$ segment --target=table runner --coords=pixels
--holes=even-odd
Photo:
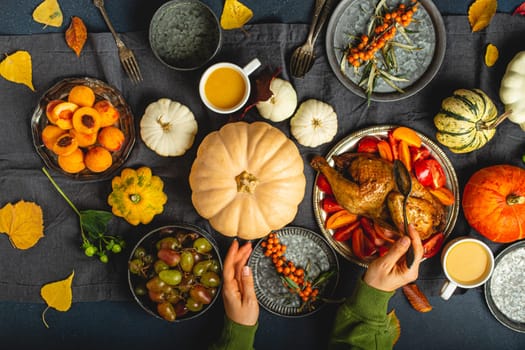
[[[39,291],[43,284],[65,278],[74,270],[73,297],[75,302],[105,300],[131,300],[126,278],[126,262],[131,248],[143,234],[159,226],[176,222],[196,224],[213,233],[220,245],[223,257],[230,241],[213,230],[206,221],[198,216],[191,204],[188,174],[198,146],[205,135],[223,125],[227,120],[206,110],[199,99],[197,85],[202,70],[191,72],[179,72],[168,69],[155,59],[149,47],[146,32],[123,33],[123,38],[135,52],[145,78],[142,84],[133,86],[122,71],[113,39],[109,33],[90,34],[86,45],[79,59],[66,45],[61,33],[24,36],[0,36],[0,51],[6,53],[27,49],[32,54],[34,93],[24,86],[0,79],[0,206],[22,199],[35,202],[43,208],[45,235],[34,247],[24,251],[13,248],[6,235],[0,235],[0,301],[42,302]],[[151,224],[132,226],[117,217],[111,221],[111,230],[124,236],[128,244],[123,254],[112,256],[108,265],[86,257],[79,247],[81,243],[77,217],[55,190],[41,171],[43,164],[32,144],[30,119],[39,98],[54,83],[71,76],[88,76],[104,80],[121,91],[133,111],[137,127],[146,106],[161,97],[171,98],[189,106],[197,118],[199,130],[193,147],[182,157],[163,158],[148,149],[137,134],[137,141],[125,167],[148,166],[164,180],[168,201],[164,213],[155,217]],[[492,98],[502,113],[503,107],[498,98],[499,84],[507,63],[517,51],[524,50],[525,19],[521,17],[498,13],[488,28],[480,33],[472,33],[466,16],[446,16],[447,46],[443,65],[433,81],[419,93],[399,102],[380,103],[372,102],[368,108],[366,101],[345,89],[332,72],[325,57],[324,41],[322,35],[316,45],[318,58],[313,68],[304,78],[294,79],[288,73],[288,60],[292,50],[306,39],[308,26],[300,24],[259,24],[246,26],[246,31],[225,31],[223,48],[214,61],[225,60],[244,65],[255,56],[272,68],[284,67],[282,77],[291,81],[297,91],[299,101],[314,97],[331,104],[338,115],[339,125],[337,134],[333,141],[316,148],[298,146],[304,159],[307,182],[306,192],[296,218],[290,225],[308,228],[320,233],[314,218],[311,199],[315,171],[307,164],[313,154],[326,154],[334,144],[353,131],[378,124],[400,124],[410,126],[434,140],[435,129],[432,119],[439,109],[441,100],[458,88],[481,88]],[[489,165],[507,163],[519,166],[524,147],[525,135],[516,124],[506,121],[499,127],[493,140],[481,150],[465,155],[457,155],[445,150],[456,170],[461,190],[468,179],[476,170]],[[86,183],[74,181],[52,172],[58,183],[79,209],[110,209],[105,201],[111,191],[110,180]],[[425,293],[435,296],[444,279],[437,256],[422,264],[418,283]],[[361,268],[340,257],[341,267],[341,294],[349,293],[347,281],[354,281],[363,273]],[[494,67],[488,69],[483,62],[484,48],[490,42],[500,49],[501,57]],[[467,234],[478,235],[468,225],[461,212],[451,237]],[[272,124],[292,138],[288,121]],[[246,121],[262,120],[253,109],[246,117]],[[491,244],[495,253],[502,249],[502,245]]]

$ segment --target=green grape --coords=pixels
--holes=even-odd
[[[137,247],[134,253],[134,257],[137,258],[141,259],[146,255],[146,251],[145,248],[141,247]]]
[[[173,286],[177,285],[181,282],[182,278],[182,274],[181,271],[177,270],[164,270],[159,272],[159,278],[166,283]]]
[[[198,237],[193,243],[193,247],[200,253],[206,253],[210,252],[213,248],[211,244],[207,239],[203,237]]]
[[[218,274],[214,272],[210,271],[206,271],[208,272],[204,272],[200,279],[200,281],[204,286],[209,287],[216,287],[220,285],[220,278]]]
[[[194,264],[194,257],[191,251],[183,251],[181,254],[181,258],[180,265],[184,272],[191,272]]]

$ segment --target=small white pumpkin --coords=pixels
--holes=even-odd
[[[171,100],[167,98],[162,98],[148,105],[140,122],[140,135],[145,144],[153,151],[162,156],[178,156],[182,155],[192,146],[196,134],[198,130],[198,126],[194,116],[190,109],[186,106],[176,101]]]
[[[310,99],[302,102],[295,114],[290,121],[291,125],[291,132],[300,144],[310,147],[315,147],[331,141],[336,136],[338,124],[337,116],[332,106],[324,102],[314,99]]]
[[[297,106],[297,95],[295,90],[290,82],[279,78],[273,78],[269,88],[273,95],[267,100],[258,102],[256,106],[261,116],[266,119],[270,120],[274,122],[279,122],[289,118],[292,116]]]
[[[517,53],[507,66],[506,71],[502,79],[499,93],[501,101],[505,106],[506,111],[512,110],[512,111],[508,118],[513,122],[519,124],[521,128],[525,131],[525,50]]]

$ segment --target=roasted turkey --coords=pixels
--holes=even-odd
[[[323,174],[332,188],[335,198],[340,205],[352,213],[370,218],[379,224],[392,224],[402,233],[404,225],[402,212],[403,196],[397,189],[394,178],[392,164],[373,154],[347,152],[333,157],[334,167],[330,166],[324,157],[315,156],[310,163],[313,168]],[[412,190],[407,203],[407,220],[414,225],[423,240],[435,233],[444,230],[446,217],[444,206],[422,185],[412,175]]]

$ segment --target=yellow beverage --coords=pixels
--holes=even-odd
[[[491,266],[489,254],[483,246],[471,241],[465,241],[457,244],[449,250],[445,263],[445,268],[451,278],[456,282],[467,286],[470,285],[475,285],[483,281],[490,271]]]
[[[237,71],[228,67],[221,67],[212,72],[209,76],[205,84],[204,89],[205,94],[209,102],[217,108],[222,109],[229,109],[234,107],[240,103],[245,95],[246,89],[245,81],[242,75]]]

